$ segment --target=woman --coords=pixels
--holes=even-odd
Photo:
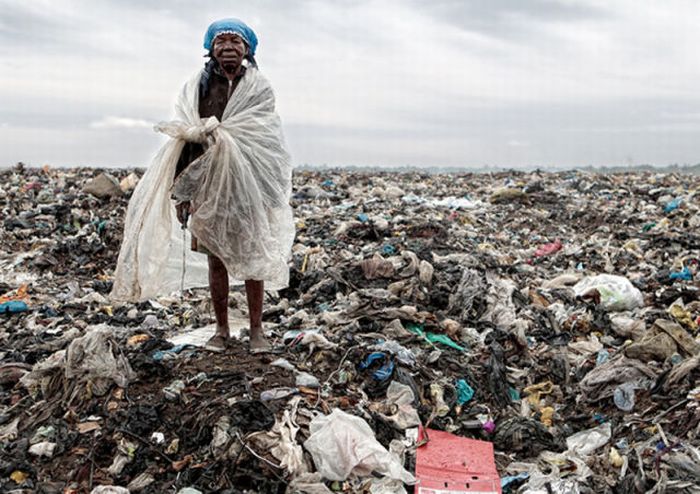
[[[263,352],[271,349],[262,331],[262,311],[264,288],[280,289],[288,285],[289,272],[287,264],[294,236],[294,225],[289,199],[291,192],[291,162],[285,147],[270,85],[260,73],[254,58],[257,42],[256,34],[239,19],[224,19],[210,24],[203,43],[209,57],[204,69],[185,85],[176,108],[179,120],[156,127],[173,138],[164,147],[135,190],[127,214],[124,239],[116,270],[113,297],[124,300],[144,300],[172,288],[173,274],[172,261],[180,244],[173,212],[184,227],[189,222],[193,248],[199,254],[189,254],[194,259],[202,254],[208,257],[208,280],[217,322],[216,332],[207,345],[210,350],[222,351],[230,337],[227,317],[229,280],[245,281],[250,319],[250,352]],[[158,238],[166,240],[169,249],[159,248]],[[194,274],[186,284],[197,285]],[[175,209],[168,198],[176,199]]]

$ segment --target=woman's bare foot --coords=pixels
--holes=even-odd
[[[226,349],[226,345],[229,338],[221,334],[217,333],[209,339],[205,345],[204,349],[214,352],[222,352]]]
[[[257,330],[251,329],[249,346],[251,354],[261,353],[265,353],[272,350],[272,346],[265,337],[263,333],[262,328]]]

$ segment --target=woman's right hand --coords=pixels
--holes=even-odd
[[[177,220],[183,225],[186,225],[187,220],[189,216],[192,212],[191,205],[190,201],[185,201],[176,205]]]

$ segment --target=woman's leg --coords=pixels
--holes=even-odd
[[[227,340],[230,336],[230,332],[228,320],[228,307],[229,285],[228,273],[224,264],[218,257],[208,255],[209,271],[209,283],[213,306],[217,324],[215,337],[219,336]]]
[[[262,316],[264,293],[264,282],[255,280],[246,280],[245,285],[248,305],[250,325],[250,346],[251,350],[265,350],[270,348],[270,344],[267,341],[263,333],[262,320]]]

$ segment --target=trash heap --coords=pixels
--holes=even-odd
[[[264,322],[280,354],[248,356],[245,327],[226,354],[212,354],[200,348],[211,330],[213,315],[206,288],[138,304],[114,305],[108,298],[128,199],[142,172],[129,170],[31,169],[20,165],[0,172],[0,205],[3,211],[0,262],[0,491],[22,493],[294,493],[509,492],[513,493],[700,492],[700,177],[672,174],[521,173],[433,175],[332,171],[296,173],[293,203],[297,225],[289,288],[266,296]],[[238,289],[229,297],[232,321],[246,321],[245,294]]]

